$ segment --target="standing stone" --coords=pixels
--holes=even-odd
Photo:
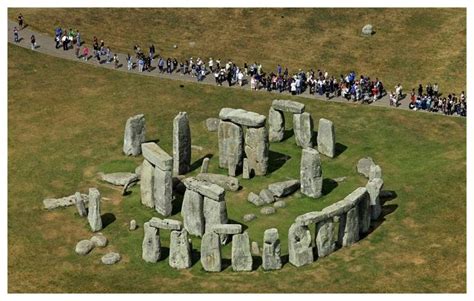
[[[330,254],[335,251],[336,247],[336,236],[334,223],[332,218],[331,218],[321,221],[316,224],[316,234],[315,240],[317,252],[318,257],[324,257]]]
[[[137,229],[137,225],[136,220],[132,219],[131,221],[130,219],[129,226],[129,231],[133,231]]]
[[[252,257],[250,250],[250,242],[249,237],[247,232],[243,232],[245,233],[233,235],[232,240],[232,257],[231,261],[233,270],[238,272],[239,271],[251,271],[253,262]]]
[[[281,269],[282,265],[281,259],[280,254],[281,256],[281,250],[279,237],[277,228],[270,228],[272,229],[267,229],[264,233],[263,251],[262,258],[262,268],[265,270],[274,270]]]
[[[241,166],[242,159],[243,155],[243,133],[242,128],[238,125],[231,122],[224,121],[220,121],[218,131],[219,155],[219,168],[228,168],[230,176],[236,176],[236,172]]]
[[[363,175],[367,178],[369,178],[371,166],[376,165],[371,157],[364,157],[359,160],[357,164],[357,171],[358,173]]]
[[[254,241],[252,241],[251,246],[251,253],[254,255],[260,255],[260,250],[258,244],[258,242]]]
[[[369,171],[369,180],[374,180],[372,179],[378,178],[382,179],[382,171],[380,166],[378,165],[371,165]]]
[[[301,164],[300,167],[300,189],[301,193],[310,197],[317,198],[322,195],[322,186],[323,182],[322,171],[321,165],[320,156],[317,150],[310,148],[306,148],[302,150]]]
[[[335,154],[335,132],[333,122],[326,119],[322,118],[319,120],[319,124],[317,138],[317,143],[318,151],[322,154],[331,158],[334,158]]]
[[[207,233],[212,231],[212,226],[218,224],[228,224],[228,219],[226,206],[226,202],[224,201],[219,202],[204,196],[204,203],[203,210],[205,222],[205,232]],[[223,234],[219,234],[222,245],[226,243],[229,235]]]
[[[82,217],[88,216],[87,215],[87,211],[85,207],[85,204],[80,192],[76,192],[75,195],[76,200],[75,204],[79,215]]]
[[[313,252],[311,244],[311,234],[309,228],[305,226],[294,223],[289,227],[288,240],[289,262],[295,266],[298,267],[309,264],[313,262]]]
[[[142,259],[147,262],[153,263],[157,262],[160,258],[161,254],[161,246],[159,233],[159,229],[154,227],[150,226],[149,222],[145,222],[143,227],[144,231],[144,237],[142,245]]]
[[[370,202],[370,198],[368,193],[364,193],[364,195],[360,201],[359,200],[358,206],[359,220],[360,234],[364,234],[368,232],[370,227],[371,221]]]
[[[245,158],[243,160],[243,165],[242,178],[245,179],[250,179],[250,171],[249,167],[248,160],[249,159]]]
[[[382,209],[380,201],[380,193],[384,183],[382,179],[378,178],[376,178],[372,180],[369,180],[366,186],[367,192],[368,190],[370,200],[370,204],[371,220],[377,220],[380,216],[382,212]]]
[[[191,134],[189,124],[188,116],[186,112],[179,112],[177,116],[173,119],[173,170],[174,174],[179,175],[187,173],[190,169],[191,159]]]
[[[140,190],[141,196],[141,203],[145,206],[150,208],[154,208],[155,204],[153,196],[154,176],[154,167],[146,158],[143,162],[141,170]]]
[[[201,237],[204,233],[204,229],[205,221],[204,223],[203,204],[203,196],[196,192],[191,190],[187,189],[184,195],[183,200],[181,212],[183,219],[184,227],[189,233],[189,234]]]
[[[127,120],[125,128],[124,137],[123,152],[127,155],[137,156],[142,153],[141,144],[145,142],[145,119],[143,113],[135,116],[131,117]]]
[[[157,167],[155,167],[154,172],[154,178],[153,193],[155,209],[157,212],[164,216],[170,216],[172,212],[172,171],[164,171]]]
[[[346,214],[341,215],[339,221],[339,234],[338,241],[341,246],[349,246],[353,244],[359,240],[359,219],[358,206],[354,206],[353,208],[349,210]]]
[[[314,143],[313,138],[313,120],[311,116],[307,111],[301,114],[293,114],[293,129],[297,146],[304,148],[308,148],[306,147],[312,148]]]
[[[188,239],[188,233],[185,229],[179,230],[181,231],[175,230],[171,231],[170,238],[170,245],[169,264],[172,268],[179,269],[183,269],[191,267],[191,246]]]
[[[211,160],[207,157],[203,159],[201,167],[201,173],[206,173],[208,172],[209,162]]]
[[[91,228],[92,232],[96,232],[101,230],[102,228],[102,224],[100,208],[100,198],[101,200],[100,192],[95,188],[90,188],[89,191],[89,200],[88,217],[88,221]]]
[[[218,130],[218,127],[220,120],[219,118],[207,118],[205,122],[206,127],[209,132],[214,132]]]
[[[213,232],[208,232],[203,235],[201,243],[201,263],[204,270],[210,272],[221,272],[221,255],[220,242],[219,235]]]
[[[261,176],[267,174],[268,164],[269,143],[268,138],[268,131],[266,127],[261,127],[259,128],[247,128],[245,136],[245,152],[248,160],[249,170],[253,170],[255,175]]]
[[[285,123],[284,115],[281,111],[276,110],[272,107],[270,107],[268,120],[269,130],[269,141],[272,142],[278,142],[282,141],[284,137]]]

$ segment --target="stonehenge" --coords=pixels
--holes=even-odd
[[[305,105],[301,103],[293,101],[287,100],[273,100],[272,105],[270,108],[269,113],[268,121],[269,127],[269,138],[270,142],[281,142],[284,138],[285,123],[284,112],[288,112],[293,114],[293,120],[294,122],[296,116],[300,116],[305,111]],[[296,138],[296,132],[295,127],[293,127]]]
[[[173,173],[176,175],[180,175],[189,172],[191,163],[191,133],[190,129],[188,116],[186,112],[179,112],[177,116],[173,119]]]
[[[132,156],[137,156],[142,153],[141,144],[145,142],[145,132],[146,134],[145,125],[145,119],[144,114],[139,114],[128,119],[125,126],[124,136],[123,151],[125,155]]]
[[[302,150],[300,170],[300,181],[301,185],[300,189],[302,194],[314,198],[318,198],[322,195],[322,191],[323,181],[321,163],[320,156],[317,150],[310,148],[306,148]]]

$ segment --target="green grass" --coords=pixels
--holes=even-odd
[[[260,62],[266,71],[275,71],[278,63],[294,72],[301,68],[306,70],[319,68],[337,76],[354,70],[361,74],[379,77],[390,90],[400,82],[407,92],[421,83],[425,86],[429,82],[438,83],[443,93],[459,93],[466,88],[466,8],[363,8],[294,8],[182,9],[173,8],[113,9],[84,8],[66,9],[37,8],[10,8],[7,15],[14,21],[20,12],[25,16],[26,23],[32,28],[53,35],[55,27],[80,29],[84,40],[90,45],[94,35],[103,40],[114,50],[132,53],[133,45],[138,44],[147,50],[150,43],[154,43],[158,52],[166,57],[176,57],[180,59],[199,56],[207,61],[208,57],[221,58],[222,62],[230,58],[238,64]],[[376,34],[369,38],[360,37],[360,30],[367,23],[373,24]]]
[[[153,78],[112,71],[58,59],[9,44],[8,101],[8,271],[10,292],[466,292],[466,120],[386,108],[326,102],[294,97],[288,98],[303,102],[316,121],[323,116],[335,123],[337,142],[347,147],[336,159],[322,158],[324,178],[347,176],[347,180],[316,201],[297,194],[287,198],[288,207],[271,216],[264,217],[245,198],[250,191],[257,192],[270,183],[289,178],[298,178],[301,149],[296,147],[293,136],[281,143],[271,143],[270,151],[292,157],[282,165],[272,158],[272,172],[267,176],[241,181],[242,191],[226,193],[229,218],[240,223],[245,213],[256,213],[259,218],[246,224],[251,239],[262,243],[264,229],[277,226],[281,237],[283,254],[287,255],[287,230],[296,216],[311,210],[318,210],[341,199],[357,187],[367,183],[355,170],[357,159],[369,155],[382,166],[386,189],[397,191],[398,197],[385,205],[383,222],[368,236],[352,247],[342,249],[308,266],[297,269],[287,263],[281,271],[263,272],[260,267],[251,273],[234,273],[229,267],[221,273],[205,273],[198,262],[189,270],[176,271],[170,268],[166,259],[155,264],[147,264],[141,260],[142,228],[129,233],[128,222],[133,218],[141,225],[157,213],[140,205],[138,187],[134,187],[130,195],[122,197],[119,190],[97,180],[96,172],[131,171],[143,158],[127,158],[122,153],[123,131],[126,118],[139,113],[145,113],[147,125],[147,140],[156,140],[169,153],[172,149],[172,120],[179,111],[188,111],[193,144],[203,147],[202,151],[193,150],[193,162],[211,153],[210,172],[225,173],[217,167],[217,134],[205,131],[204,119],[218,115],[220,107],[229,106],[266,114],[275,95]],[[42,200],[47,197],[59,197],[97,186],[105,199],[102,204],[103,213],[112,213],[116,219],[102,231],[111,243],[104,249],[95,249],[87,256],[76,256],[73,249],[78,241],[91,236],[86,220],[79,217],[73,207],[49,212],[42,209]],[[119,264],[108,267],[99,263],[101,255],[110,250],[119,251],[123,258]],[[161,230],[163,247],[169,247],[169,233]],[[230,244],[223,248],[224,259],[230,259]],[[199,239],[193,238],[193,248],[199,250]],[[178,212],[173,218],[181,218]]]

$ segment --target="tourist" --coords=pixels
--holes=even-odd
[[[35,35],[32,35],[30,39],[31,43],[31,49],[34,50],[36,49],[36,40]]]
[[[16,26],[15,26],[13,30],[14,39],[15,43],[18,43],[19,41],[19,32]]]
[[[88,61],[89,51],[89,49],[86,45],[83,49],[83,56],[82,54],[83,60]]]
[[[132,58],[131,57],[129,53],[127,55],[127,70],[130,71],[132,70],[133,66]]]
[[[80,59],[80,46],[81,45],[77,44],[75,46],[75,52],[76,58]]]
[[[24,28],[24,18],[22,14],[20,13],[18,17],[17,16],[18,23],[18,27],[19,25],[20,30]]]
[[[237,74],[237,78],[239,86],[243,86],[243,80],[244,76],[242,72],[241,71],[240,69],[239,72]]]
[[[81,36],[79,30],[77,30],[76,39],[76,44],[80,46],[81,46]]]
[[[98,51],[95,50],[95,56],[97,60],[97,61],[100,65],[101,62],[100,51],[96,50]]]
[[[110,63],[111,61],[111,51],[109,47],[107,47],[106,50],[106,63]]]
[[[117,54],[114,54],[113,59],[114,64],[114,68],[117,69],[119,64],[119,60]]]
[[[214,68],[214,62],[212,58],[213,57],[209,58],[209,60],[208,65],[211,73],[215,72],[214,71],[213,66]]]

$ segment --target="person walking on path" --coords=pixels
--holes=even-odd
[[[77,44],[75,46],[75,52],[76,58],[80,59],[81,58],[80,55],[80,46],[81,45]]]
[[[106,54],[107,60],[106,58],[106,63],[110,63],[111,61],[111,51],[109,47],[108,46],[106,50]]]
[[[132,58],[131,57],[129,53],[127,55],[127,67],[128,71],[132,70],[133,66]]]
[[[117,54],[114,54],[113,60],[114,62],[114,68],[117,69],[119,64],[119,60]]]
[[[81,36],[79,31],[78,29],[76,36],[76,41],[77,45],[81,46]]]
[[[95,56],[96,58],[98,63],[100,64],[101,60],[100,53],[100,51],[96,50],[95,52]]]
[[[88,61],[89,51],[89,49],[86,45],[83,49],[83,60]]]
[[[18,23],[20,30],[24,28],[24,18],[22,14],[20,13],[17,19],[18,21]]]
[[[15,26],[13,30],[14,40],[17,44],[19,41],[19,32],[16,26]]]
[[[31,41],[31,49],[34,50],[36,49],[36,40],[35,35],[32,35],[30,39]]]

